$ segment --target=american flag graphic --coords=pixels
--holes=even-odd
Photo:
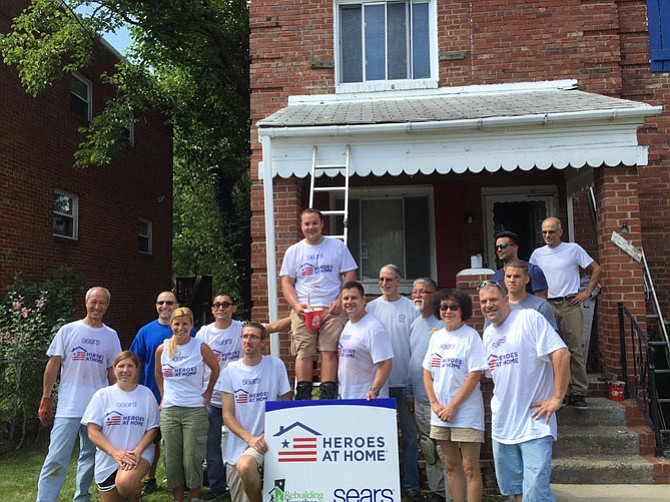
[[[106,423],[107,426],[121,426],[122,416],[118,414],[115,414],[108,417]]]
[[[86,353],[87,352],[82,349],[75,349],[72,356],[72,360],[75,361],[84,361],[86,357]]]
[[[249,394],[243,391],[239,391],[235,396],[235,402],[238,404],[245,404],[249,402]]]
[[[302,276],[310,276],[314,274],[314,268],[313,266],[308,264],[309,265],[304,266],[302,270]]]
[[[164,377],[171,377],[174,375],[174,371],[172,367],[168,366],[164,366],[162,370],[162,373]]]
[[[221,358],[222,356],[221,352],[215,351],[213,351],[216,359],[219,363],[221,362]]]
[[[317,462],[317,437],[301,437],[299,438],[293,438],[293,439],[289,446],[287,440],[284,444],[288,451],[280,451],[278,454],[278,462]]]
[[[490,355],[489,358],[489,367],[491,372],[495,371],[499,359],[498,356],[494,355]]]
[[[438,355],[436,354],[432,356],[431,363],[431,368],[440,368],[441,366],[441,357]]]

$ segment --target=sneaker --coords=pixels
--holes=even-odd
[[[584,396],[576,395],[572,397],[572,404],[575,408],[580,409],[584,409],[588,408],[586,401]]]
[[[421,493],[420,491],[414,490],[408,490],[405,494],[405,495],[409,501],[410,502],[425,502],[425,498]]]
[[[445,502],[446,500],[444,496],[438,493],[432,492],[430,495],[430,497],[429,502]]]
[[[569,405],[573,404],[573,400],[572,396],[566,394],[563,400],[562,405],[564,407],[571,406]]]
[[[226,495],[226,491],[222,492],[214,492],[210,491],[200,498],[202,499],[200,500],[207,501],[223,501]]]
[[[158,489],[157,483],[155,478],[153,479],[146,479],[142,484],[142,488],[141,495],[144,496],[148,495],[157,491]]]

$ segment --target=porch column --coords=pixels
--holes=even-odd
[[[621,233],[622,225],[627,222],[628,232],[622,235],[634,246],[641,247],[641,230],[637,168],[619,167],[615,168],[601,167],[595,170],[595,185],[594,189],[597,203],[597,218],[599,263],[603,270],[601,282],[602,289],[598,301],[598,343],[602,365],[603,376],[609,379],[622,377],[617,306],[618,302],[622,302],[636,319],[642,330],[646,333],[646,310],[644,288],[643,267],[617,246],[611,242],[612,231]],[[632,361],[628,360],[629,375],[632,375]]]

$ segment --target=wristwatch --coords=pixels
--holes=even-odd
[[[376,397],[379,397],[380,391],[379,389],[372,387],[368,390],[374,393]]]

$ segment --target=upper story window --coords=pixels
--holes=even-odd
[[[138,227],[138,251],[142,254],[152,254],[152,222],[144,219],[140,219]]]
[[[648,23],[650,50],[651,70],[655,72],[670,72],[670,3],[666,0],[647,0]]]
[[[338,56],[337,60],[338,90],[357,92],[368,90],[433,87],[437,87],[436,36],[434,5],[428,0],[376,1],[359,1],[341,0],[338,4],[336,32],[337,36]]]
[[[56,236],[76,240],[78,236],[78,197],[74,195],[59,191],[55,191],[53,195],[53,235]]]
[[[72,112],[80,116],[87,121],[90,121],[92,117],[92,85],[91,81],[87,79],[80,74],[73,72],[71,76],[71,81],[70,106]]]

